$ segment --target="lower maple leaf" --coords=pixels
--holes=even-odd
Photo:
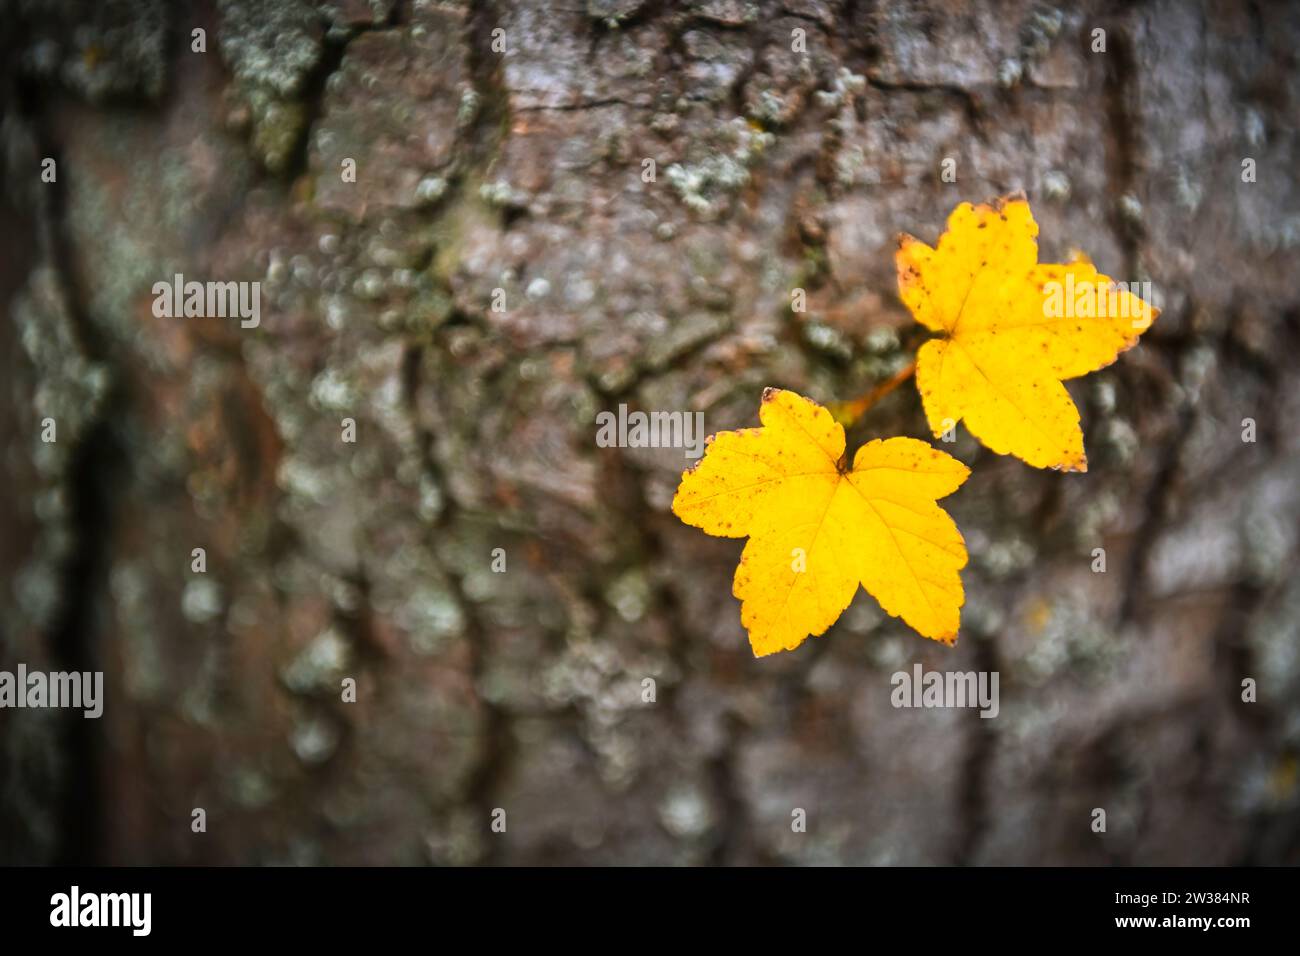
[[[900,617],[923,636],[951,644],[957,636],[964,595],[959,573],[968,560],[964,542],[953,520],[935,501],[955,491],[970,473],[963,463],[919,440],[902,437],[871,441],[860,449],[847,467],[844,430],[825,408],[791,391],[766,389],[760,411],[762,427],[720,433],[711,440],[705,457],[682,477],[672,508],[683,521],[716,536],[749,537],[734,579],[734,595],[742,601],[741,617],[757,657],[798,646],[810,635],[821,635],[843,613],[861,584],[889,614]]]

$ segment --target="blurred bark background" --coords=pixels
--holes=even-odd
[[[0,1],[4,155],[0,439],[7,502],[0,512],[0,668],[104,669],[108,702],[98,722],[57,711],[0,711],[0,861],[148,863],[1300,863],[1300,666],[1298,322],[1300,9],[1286,3],[890,3],[865,0],[493,0]],[[1046,260],[1083,248],[1108,275],[1156,283],[1165,311],[1142,345],[1070,388],[1083,412],[1088,474],[1043,473],[980,449],[963,430],[952,449],[975,473],[948,504],[971,550],[962,638],[953,650],[919,639],[861,592],[839,624],[793,653],[753,660],[729,588],[742,542],[709,538],[669,514],[682,452],[595,447],[600,409],[703,410],[709,431],[755,424],[763,386],[787,386],[822,401],[856,396],[903,365],[921,337],[895,295],[893,235],[905,230],[933,243],[952,206],[1022,188],[1030,194]],[[1001,714],[892,709],[890,675],[919,661],[928,669],[1000,671]],[[262,323],[153,317],[151,285],[181,272],[187,279],[261,281]],[[871,412],[873,434],[927,434],[910,385]],[[808,289],[808,313],[790,312],[793,288]],[[40,441],[43,418],[57,420],[57,443]],[[488,829],[494,808],[507,811],[507,833]],[[1107,810],[1107,832],[1092,833],[1092,808]],[[357,680],[356,703],[339,699],[344,677]]]

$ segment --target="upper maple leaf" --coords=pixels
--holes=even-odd
[[[851,469],[845,467],[845,432],[825,408],[792,392],[767,388],[760,411],[763,427],[720,433],[711,440],[704,458],[682,477],[672,508],[683,521],[716,536],[749,537],[735,575],[733,592],[742,602],[742,619],[756,657],[796,647],[808,636],[822,634],[850,603],[860,582],[890,615],[899,616],[922,635],[951,644],[956,638],[964,595],[958,572],[968,561],[964,542],[953,521],[935,502],[962,485],[969,473],[965,465],[921,441],[902,437],[871,441],[856,452]]]
[[[935,249],[907,235],[900,236],[896,260],[901,297],[917,321],[941,336],[926,342],[918,352],[916,378],[929,424],[937,437],[963,419],[974,436],[995,452],[1014,455],[1035,466],[1087,470],[1078,411],[1061,381],[1102,368],[1134,344],[1159,311],[1097,270],[1084,258],[1068,264],[1037,263],[1037,225],[1022,194],[988,204],[956,206]]]

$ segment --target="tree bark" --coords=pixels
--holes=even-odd
[[[0,863],[545,863],[1196,864],[1300,862],[1296,727],[1300,727],[1299,378],[1296,7],[1248,3],[874,3],[863,0],[418,2],[411,0],[34,3],[1,1],[5,172],[0,344],[8,396],[0,411],[8,505],[0,513],[0,666],[104,671],[107,703],[99,721],[48,709],[0,713]],[[1031,198],[1045,261],[1084,249],[1105,274],[1156,285],[1164,312],[1140,345],[1105,370],[1072,383],[1091,464],[1086,475],[1041,472],[983,449],[961,428],[952,450],[974,473],[948,504],[970,547],[962,636],[953,650],[919,638],[862,592],[833,629],[792,653],[754,660],[730,588],[742,542],[705,537],[670,514],[682,450],[597,447],[595,414],[619,407],[704,412],[708,432],[755,425],[763,387],[784,386],[826,403],[864,394],[906,365],[923,336],[896,296],[892,237],[903,230],[933,243],[952,207],[1019,189]],[[892,708],[890,675],[919,662],[928,670],[998,671],[1001,715]],[[260,320],[155,317],[153,283],[186,280],[260,282]],[[869,411],[868,433],[930,438],[915,389],[905,383]]]

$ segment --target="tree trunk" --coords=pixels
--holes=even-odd
[[[1,440],[8,505],[0,514],[0,669],[104,671],[104,716],[27,708],[0,715],[0,863],[1300,863],[1300,582],[1295,575],[1300,507],[1297,130],[1300,24],[1295,6],[1237,3],[878,3],[850,0],[517,0],[464,4],[410,0],[2,1],[5,161]],[[858,396],[898,370],[923,338],[896,295],[892,237],[904,230],[933,243],[954,205],[1026,190],[1048,262],[1082,248],[1107,275],[1155,284],[1164,312],[1138,348],[1069,387],[1082,413],[1089,472],[1042,472],[983,449],[960,427],[952,449],[974,472],[948,504],[971,550],[961,639],[952,649],[921,639],[862,592],[831,631],[777,657],[753,658],[730,586],[742,543],[687,528],[668,509],[686,459],[681,449],[600,448],[594,419],[601,410],[703,411],[708,432],[754,425],[765,385],[828,401]],[[891,707],[891,674],[923,668],[999,672],[1000,714]],[[260,282],[257,319],[158,317],[154,284],[184,281]],[[870,411],[869,432],[930,439],[916,390],[907,384]]]

